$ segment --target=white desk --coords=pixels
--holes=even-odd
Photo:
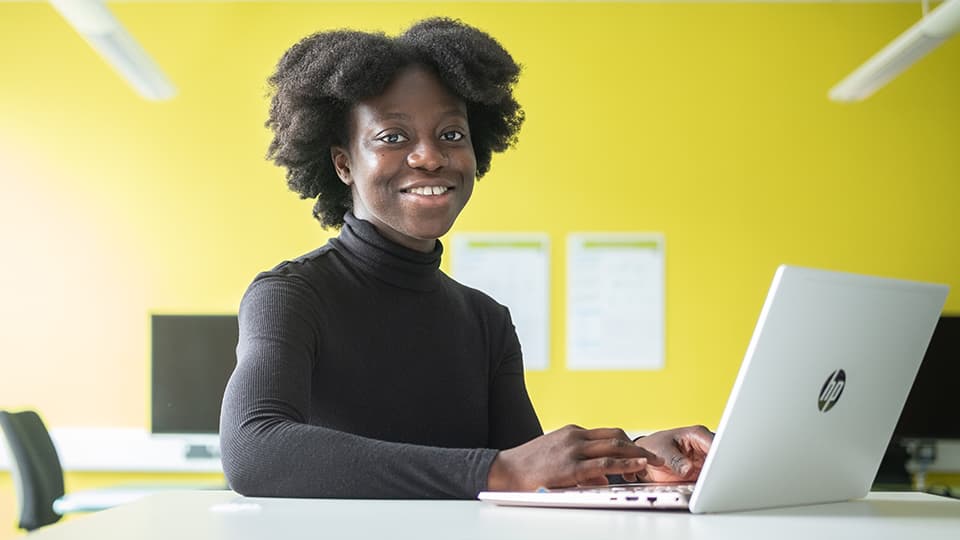
[[[474,501],[412,501],[244,498],[228,491],[163,493],[123,506],[42,529],[29,537],[38,540],[111,538],[135,538],[139,540],[174,540],[185,538],[220,540],[323,538],[338,539],[548,539],[708,539],[713,540],[755,538],[782,540],[835,538],[845,540],[867,538],[879,540],[960,539],[960,501],[917,493],[874,493],[865,500],[834,504],[727,514],[693,515],[684,512],[507,508]]]

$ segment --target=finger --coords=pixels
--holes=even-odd
[[[584,437],[589,440],[604,439],[618,439],[633,442],[622,429],[616,428],[595,428],[593,429],[584,430]]]
[[[708,452],[713,442],[714,434],[703,426],[694,426],[683,430],[678,434],[677,441],[681,448],[689,450],[696,450],[704,454]]]
[[[644,449],[645,450],[648,463],[648,465],[653,466],[661,467],[665,465],[665,461],[662,457],[646,447],[647,446],[641,446],[640,442],[635,442],[634,445]]]
[[[647,470],[645,467],[643,470],[632,473],[626,473],[621,476],[625,482],[631,483],[635,483],[644,482],[646,478],[647,474]]]
[[[648,481],[649,475],[649,468],[645,468],[644,469],[635,473],[637,478],[637,482],[644,482]],[[647,466],[649,467],[649,461]]]
[[[605,486],[609,484],[609,479],[605,476],[598,476],[600,477],[589,478],[582,480],[578,481],[577,484],[579,486]]]
[[[621,458],[605,457],[580,461],[576,464],[574,474],[577,484],[591,485],[599,478],[603,477],[603,483],[607,482],[605,477],[609,475],[631,473],[635,473],[645,469],[647,463],[645,458],[633,458],[629,459]]]
[[[630,440],[616,439],[604,439],[602,440],[594,440],[583,442],[580,447],[580,456],[587,458],[618,457],[621,458],[645,458],[654,459],[657,457],[648,450],[633,444]]]

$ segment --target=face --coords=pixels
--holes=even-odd
[[[351,188],[354,214],[359,218],[371,222],[385,237],[409,248],[426,252],[433,250],[437,239],[448,231],[471,196],[476,174],[476,160],[471,141],[465,104],[449,92],[433,74],[421,67],[404,69],[380,95],[357,104],[348,115],[349,143],[347,147],[333,147],[332,153],[333,162],[341,180]]]

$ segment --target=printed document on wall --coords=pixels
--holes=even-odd
[[[663,235],[654,233],[584,233],[568,235],[567,290],[567,368],[573,370],[601,370],[660,369],[664,366],[665,312],[665,264]]]
[[[482,291],[509,308],[522,347],[525,369],[530,370],[547,369],[549,361],[549,239],[546,234],[506,233],[495,234],[465,233],[453,235],[453,249],[452,276],[459,282]]]

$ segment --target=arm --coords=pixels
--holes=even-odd
[[[504,325],[501,335],[503,345],[499,363],[492,368],[493,373],[490,388],[489,418],[490,426],[490,448],[507,449],[527,442],[544,434],[525,386],[524,371],[520,343],[509,313],[506,308],[502,308],[505,313]]]
[[[231,487],[240,493],[253,496],[374,498],[471,498],[483,488],[489,466],[497,452],[484,449],[447,449],[381,441],[309,424],[310,399],[316,344],[323,336],[317,335],[317,296],[307,284],[295,278],[269,277],[256,280],[241,302],[238,365],[226,389],[221,417],[221,442],[224,471]]]

